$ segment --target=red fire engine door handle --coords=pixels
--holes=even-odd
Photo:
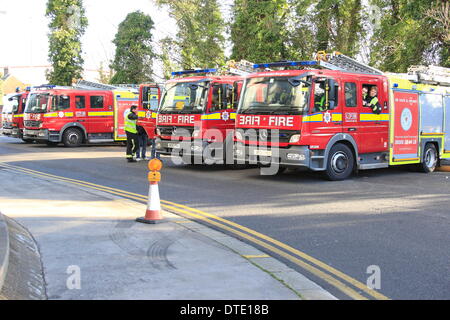
[[[352,132],[353,131],[357,131],[357,128],[347,128],[349,129],[347,130]]]

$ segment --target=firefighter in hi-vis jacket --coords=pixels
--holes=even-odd
[[[381,112],[381,106],[377,97],[378,91],[376,86],[372,86],[370,90],[368,95],[365,100],[366,102],[366,106],[367,106],[371,109],[373,113],[378,114],[382,113]]]
[[[128,162],[136,162],[134,157],[139,146],[137,131],[137,127],[136,122],[137,124],[138,115],[136,114],[137,106],[133,105],[125,115],[125,129],[127,140],[126,157]]]

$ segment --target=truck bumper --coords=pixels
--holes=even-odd
[[[290,167],[294,168],[302,167],[315,170],[311,166],[311,152],[308,146],[293,146],[286,148],[282,148],[274,147],[261,149],[256,146],[245,145],[242,143],[236,142],[234,148],[234,159],[237,163],[254,164],[265,166],[267,165],[276,164],[282,167]]]
[[[202,156],[204,151],[209,145],[206,141],[199,140],[185,141],[181,141],[163,140],[159,138],[156,138],[156,149],[158,153],[163,154],[169,155],[174,154],[179,154],[182,152],[183,155],[192,156]]]
[[[178,141],[164,140],[157,138],[156,141],[156,149],[158,153],[182,158],[184,163],[199,164],[222,164],[226,161],[225,157],[224,142],[216,142],[212,143],[199,139],[188,141]]]
[[[6,136],[16,138],[20,138],[21,136],[20,129],[18,128],[3,128],[2,130],[2,134]]]
[[[50,132],[46,129],[24,129],[23,132],[23,138],[26,139],[30,139],[38,141],[60,142],[60,137],[59,132]]]

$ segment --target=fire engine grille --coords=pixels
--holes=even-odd
[[[41,121],[29,120],[25,120],[24,123],[25,126],[28,127],[39,127],[41,123]]]
[[[162,136],[170,136],[174,135],[176,136],[191,137],[194,130],[194,127],[184,126],[177,127],[173,126],[158,126],[159,131]]]
[[[13,128],[12,123],[12,122],[5,121],[2,123],[2,127],[6,129],[11,129]]]
[[[288,143],[292,135],[300,133],[296,130],[292,130],[258,129],[244,129],[243,132],[245,142],[252,141],[266,141],[271,142]],[[278,141],[275,140],[278,139]]]

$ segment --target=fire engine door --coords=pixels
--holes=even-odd
[[[366,76],[359,77],[359,98],[361,102],[358,106],[359,120],[360,125],[358,129],[358,135],[361,142],[358,147],[359,149],[359,153],[374,153],[388,151],[389,114],[388,105],[388,94],[387,83],[383,83],[382,79]],[[379,108],[381,108],[381,113],[374,112],[370,104],[378,100]]]
[[[360,126],[359,117],[359,110],[358,106],[362,104],[360,89],[358,86],[358,82],[353,79],[343,79],[342,101],[343,110],[343,114],[342,131],[352,136],[352,137],[358,145],[360,144],[359,139]]]
[[[88,108],[89,125],[88,125],[90,133],[113,133],[113,107],[112,102],[105,94],[101,93],[93,93],[89,95],[89,110]]]
[[[146,85],[142,87],[140,92],[142,104],[138,113],[139,117],[139,124],[143,126],[148,134],[149,138],[152,139],[155,137],[156,121],[156,115],[160,100],[161,96],[160,88],[156,85]]]
[[[304,122],[308,126],[311,133],[311,144],[314,145],[325,147],[328,140],[337,133],[342,132],[342,104],[338,97],[338,87],[334,85],[336,82],[329,78],[321,77],[313,80],[312,87],[312,97],[310,105],[310,110]],[[335,101],[331,100],[333,95],[331,86],[334,86]]]

